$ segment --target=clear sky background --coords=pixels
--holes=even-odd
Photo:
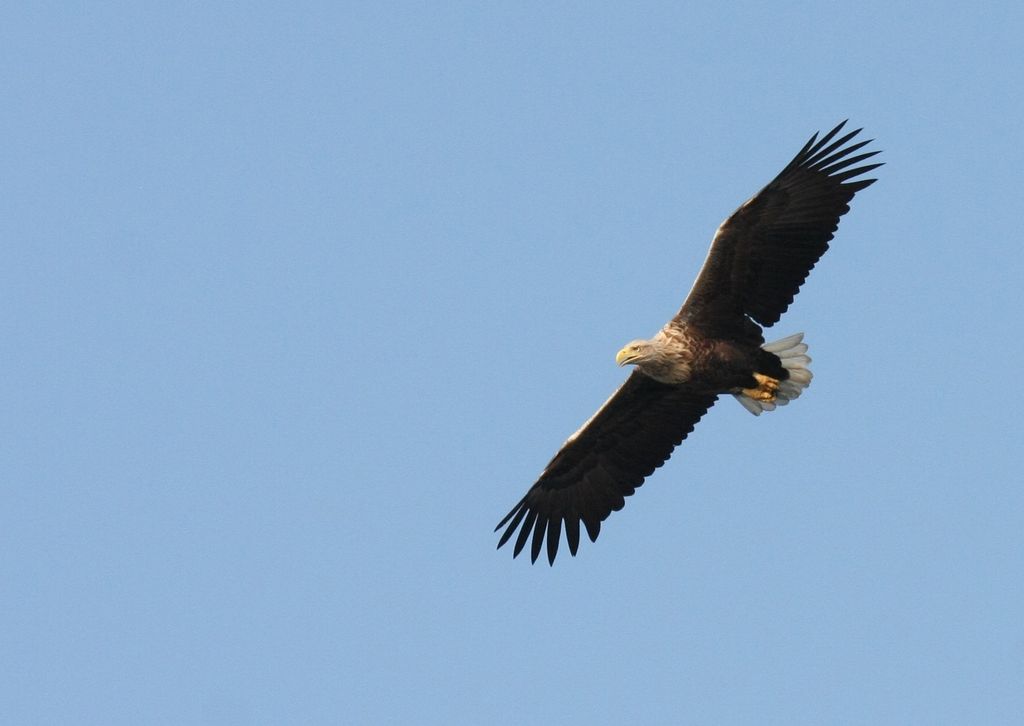
[[[16,3],[0,11],[0,654],[0,724],[646,723],[651,724],[1024,724],[1024,544],[1021,202],[1024,14],[1019,3],[757,3],[337,3],[231,6],[214,3]],[[718,223],[780,170],[811,134],[848,117],[884,150],[880,181],[857,197],[832,246],[771,338],[805,330],[814,360],[815,384],[796,404],[757,419],[724,398],[672,458],[573,560],[564,548],[553,569],[498,550],[492,528],[528,488],[556,448],[625,377],[612,358],[626,340],[655,333],[688,292]]]

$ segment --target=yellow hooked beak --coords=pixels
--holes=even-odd
[[[637,350],[631,346],[626,346],[619,351],[616,355],[616,362],[620,367],[628,363],[637,356]]]

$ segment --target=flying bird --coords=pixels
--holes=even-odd
[[[583,426],[568,438],[535,483],[494,529],[501,530],[498,549],[515,536],[513,558],[530,542],[530,558],[535,563],[545,544],[549,563],[555,560],[563,528],[571,555],[578,551],[581,522],[592,542],[597,540],[602,522],[666,460],[721,394],[731,394],[755,416],[796,399],[812,380],[802,332],[765,344],[762,328],[776,324],[825,250],[855,194],[877,180],[858,178],[883,164],[863,162],[880,152],[856,153],[872,140],[851,142],[862,129],[840,135],[846,120],[819,139],[817,132],[776,178],[734,212],[717,229],[703,267],[679,312],[652,339],[631,341],[616,354],[617,364],[636,366],[628,378]]]

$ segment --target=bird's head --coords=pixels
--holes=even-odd
[[[649,340],[634,340],[629,343],[620,350],[616,356],[616,361],[619,366],[630,364],[640,364],[650,360],[655,356],[655,347]]]

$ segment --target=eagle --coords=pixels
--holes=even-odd
[[[861,164],[880,151],[859,151],[873,140],[854,140],[862,128],[842,134],[846,120],[819,139],[816,132],[781,172],[718,227],[703,266],[679,312],[651,339],[631,341],[616,354],[617,364],[636,366],[627,379],[582,427],[570,436],[527,492],[494,529],[501,530],[498,549],[515,536],[513,557],[520,555],[529,540],[531,561],[535,563],[545,544],[549,564],[554,564],[563,530],[571,555],[577,555],[581,522],[592,542],[598,538],[602,524],[670,456],[721,394],[730,394],[755,416],[795,400],[812,381],[802,332],[766,344],[762,329],[778,323],[811,270],[826,251],[854,195],[877,180],[861,178],[882,163]]]

